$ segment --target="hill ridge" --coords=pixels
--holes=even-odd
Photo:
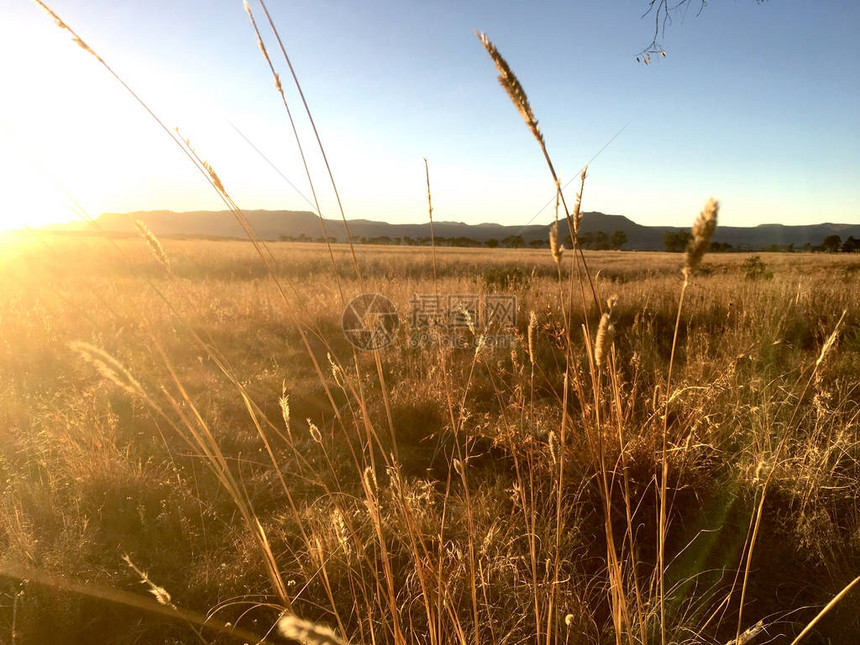
[[[95,219],[96,230],[114,233],[134,233],[133,218],[141,220],[159,237],[244,238],[245,233],[231,212],[210,210],[178,211],[161,209],[126,213],[105,212]],[[860,239],[860,224],[827,223],[795,225],[767,223],[749,227],[718,226],[714,239],[715,243],[728,244],[740,250],[764,249],[774,246],[801,248],[805,245],[819,246],[828,235],[838,235],[844,240],[851,236]],[[323,237],[319,217],[310,211],[256,209],[243,211],[251,227],[259,238],[272,241],[283,239],[317,240]],[[664,234],[688,230],[683,227],[641,225],[622,215],[594,211],[584,213],[580,234],[624,232],[627,240],[623,248],[633,250],[662,250]],[[525,244],[546,241],[552,222],[520,225],[507,225],[490,222],[474,224],[452,221],[433,222],[433,233],[436,238],[469,240],[483,244],[493,239],[503,245],[505,237],[520,236]],[[402,241],[429,238],[431,234],[430,222],[394,224],[361,218],[348,221],[353,240]],[[325,226],[330,238],[345,242],[344,226],[341,220],[325,219]],[[87,231],[93,226],[83,221],[45,227],[50,230]],[[562,238],[568,235],[567,222],[562,219],[560,225]]]

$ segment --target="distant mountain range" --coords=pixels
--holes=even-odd
[[[60,231],[126,233],[136,233],[132,218],[142,220],[157,236],[191,238],[246,238],[243,231],[230,211],[195,211],[189,212],[143,211],[130,213],[104,213],[95,220],[96,226],[81,222],[56,225],[47,228]],[[777,224],[766,224],[753,227],[718,227],[713,242],[728,244],[738,250],[757,250],[775,246],[802,248],[806,245],[819,246],[827,236],[838,235],[843,241],[852,236],[860,240],[860,224],[824,224],[792,226]],[[323,238],[321,221],[315,214],[305,211],[257,211],[245,211],[248,222],[258,237],[265,240],[295,239],[314,240]],[[688,230],[680,227],[642,226],[623,216],[588,211],[583,218],[580,233],[589,233],[622,231],[626,236],[625,250],[664,250],[663,238],[665,234]],[[509,226],[492,223],[472,224],[442,221],[433,223],[434,238],[457,238],[483,244],[490,240],[497,240],[501,245],[513,236],[520,236],[526,244],[547,240],[550,223],[519,226]],[[348,221],[349,231],[354,241],[398,241],[429,239],[431,235],[430,222],[415,224],[395,224],[359,219]],[[325,220],[326,232],[329,238],[345,243],[346,238],[343,221]],[[562,222],[559,229],[562,239],[568,235],[567,222]]]

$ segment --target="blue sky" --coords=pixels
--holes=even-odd
[[[298,73],[332,164],[348,217],[413,223],[426,220],[423,156],[429,159],[436,219],[517,224],[548,221],[553,187],[538,147],[495,79],[495,70],[472,30],[486,31],[524,84],[562,181],[575,178],[583,164],[592,161],[584,198],[584,209],[622,214],[645,225],[688,225],[709,195],[722,200],[722,224],[860,222],[860,41],[854,32],[860,21],[860,4],[854,0],[725,1],[678,13],[660,41],[669,55],[647,66],[635,62],[636,54],[652,40],[653,20],[641,17],[647,0],[532,2],[270,0],[270,9]],[[0,77],[5,97],[0,103],[0,228],[74,219],[65,190],[93,216],[105,211],[221,209],[221,202],[174,145],[93,59],[74,45],[35,4],[22,0],[0,0]],[[50,4],[138,92],[169,126],[176,126],[215,168],[237,204],[246,209],[307,209],[310,205],[234,131],[234,125],[306,196],[309,192],[285,113],[239,0],[133,1],[56,0]],[[300,129],[326,217],[340,217],[304,118]],[[274,56],[296,114],[301,111],[281,60]],[[262,29],[271,54],[277,49],[266,28]],[[251,1],[263,28],[263,14]]]

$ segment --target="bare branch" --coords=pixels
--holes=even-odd
[[[690,6],[698,5],[695,13],[696,17],[701,16],[707,4],[707,0],[648,0],[647,10],[642,14],[642,18],[653,17],[654,30],[651,43],[642,50],[636,57],[637,61],[646,64],[650,64],[652,55],[665,57],[666,53],[660,41],[665,34],[666,27],[672,24],[673,17],[680,11],[687,11]],[[751,0],[756,4],[762,4],[767,0]]]

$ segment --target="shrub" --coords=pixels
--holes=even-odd
[[[768,270],[767,266],[763,261],[760,256],[756,255],[747,258],[743,263],[742,267],[745,272],[745,278],[748,280],[768,280],[773,278],[773,273]]]
[[[513,286],[519,285],[525,282],[527,275],[518,267],[500,267],[486,270],[483,274],[483,279],[485,286],[489,289],[494,287],[503,288],[509,288]]]

